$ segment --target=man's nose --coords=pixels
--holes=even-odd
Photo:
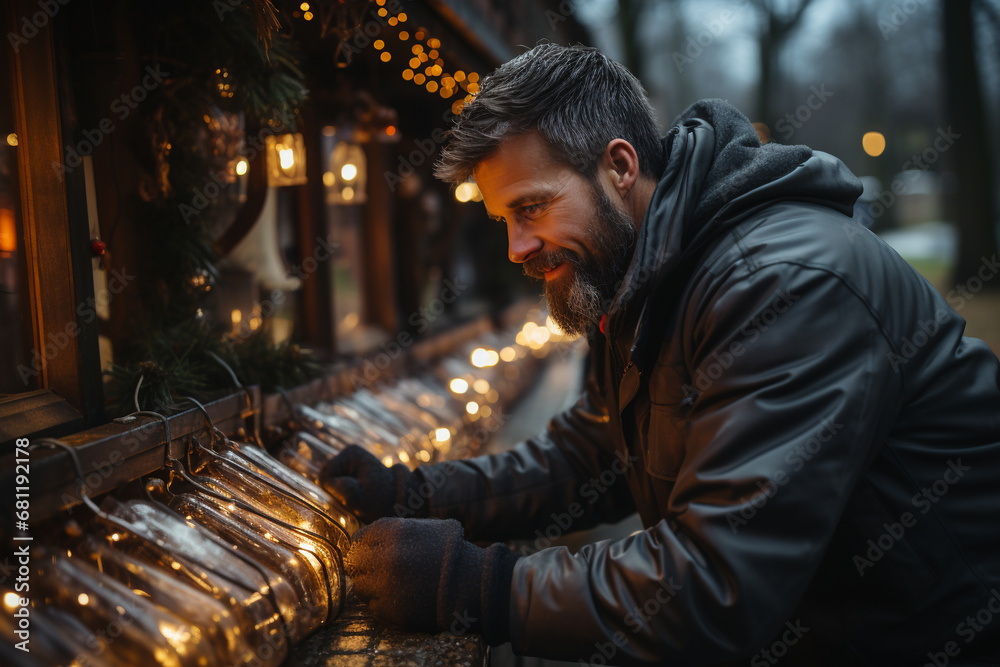
[[[524,263],[540,252],[544,244],[530,229],[526,229],[525,226],[517,222],[512,222],[507,225],[508,236],[509,260],[515,263]]]

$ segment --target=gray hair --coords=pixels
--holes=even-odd
[[[497,151],[505,139],[536,130],[558,157],[567,161],[589,180],[595,177],[599,160],[610,140],[621,138],[632,144],[638,154],[640,172],[658,180],[665,166],[659,127],[642,85],[626,68],[592,47],[541,44],[502,65],[482,81],[480,92],[464,109],[447,135],[448,139],[435,166],[435,176],[453,185],[468,180],[477,165]]]

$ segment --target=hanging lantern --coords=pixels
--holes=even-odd
[[[346,205],[364,204],[367,200],[366,187],[367,165],[364,151],[360,145],[346,142],[338,142],[331,153],[329,171],[324,174],[324,184],[327,188],[327,202],[332,203]]]
[[[273,187],[305,184],[307,182],[305,149],[303,136],[298,133],[293,134],[271,135],[266,137],[268,180],[268,185]]]

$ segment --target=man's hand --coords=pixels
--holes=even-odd
[[[381,518],[380,519],[356,532],[352,540],[352,547],[345,561],[347,573],[352,577],[355,595],[368,603],[373,613],[382,620],[405,629],[428,632],[449,631],[456,634],[479,632],[491,646],[509,641],[509,612],[511,579],[518,556],[499,543],[484,549],[465,540],[461,524],[454,520]]]
[[[369,523],[379,518],[396,515],[396,505],[405,506],[410,490],[417,487],[418,483],[413,474],[405,465],[397,464],[389,468],[368,451],[356,445],[349,445],[326,464],[319,476],[319,481],[322,486],[364,522]],[[417,516],[427,516],[427,503],[409,512]]]

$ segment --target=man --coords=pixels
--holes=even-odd
[[[606,663],[903,665],[988,664],[1000,654],[1000,362],[981,341],[962,337],[965,322],[895,252],[849,217],[861,189],[858,180],[835,157],[800,146],[761,145],[749,121],[723,101],[703,101],[689,108],[662,139],[640,85],[625,69],[592,49],[540,45],[499,68],[458,118],[436,172],[452,184],[475,177],[490,217],[507,227],[510,259],[544,282],[549,309],[564,330],[589,334],[591,372],[585,394],[573,408],[553,419],[547,433],[502,454],[410,470],[387,467],[355,447],[334,458],[323,475],[326,485],[372,524],[358,531],[346,562],[357,592],[385,620],[413,629],[481,632],[491,645],[511,640],[515,653]],[[574,555],[561,546],[518,558],[501,543],[483,549],[469,541],[527,537],[572,512],[572,531],[619,520],[637,510],[646,530],[623,539],[588,545]]]

